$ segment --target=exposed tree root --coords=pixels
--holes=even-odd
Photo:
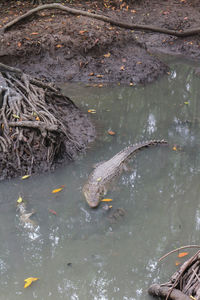
[[[69,114],[69,106],[76,108],[72,101],[68,98],[63,96],[58,89],[24,74],[21,70],[9,67],[0,63],[0,155],[0,168],[1,170],[0,179],[15,176],[18,174],[28,174],[40,170],[46,170],[50,168],[56,157],[67,155],[71,159],[74,154],[70,152],[67,146],[70,142],[74,145],[76,152],[83,148],[71,133],[66,120],[66,115]]]
[[[150,287],[148,291],[150,295],[158,297],[162,297],[166,299],[179,300],[190,300],[188,299],[200,300],[200,251],[199,251],[194,255],[182,265],[178,271],[173,274],[169,282],[161,285],[155,284]]]
[[[106,16],[92,13],[68,7],[60,4],[54,3],[50,4],[48,4],[42,5],[30,10],[26,13],[16,18],[10,22],[9,22],[3,27],[2,27],[1,31],[4,32],[10,28],[17,23],[34,14],[39,11],[43,10],[44,9],[59,9],[68,13],[70,13],[76,15],[82,15],[91,18],[98,19],[116,26],[127,29],[134,30],[139,30],[157,32],[161,33],[175,36],[180,37],[185,37],[195,35],[200,33],[200,28],[194,28],[183,31],[179,31],[167,29],[149,25],[130,24],[114,20]]]

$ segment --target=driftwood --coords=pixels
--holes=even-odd
[[[30,174],[36,171],[50,169],[57,156],[65,155],[72,159],[72,154],[68,149],[69,143],[72,143],[77,151],[81,150],[81,146],[71,133],[67,121],[67,114],[69,114],[69,107],[77,108],[69,98],[62,95],[59,89],[39,80],[33,78],[25,74],[20,70],[0,63],[0,171],[0,179],[15,176],[21,174]]]
[[[162,297],[166,299],[177,300],[187,300],[191,299],[196,300],[200,300],[200,250],[195,254],[190,259],[183,263],[179,270],[172,275],[170,281],[166,283],[161,285],[155,284],[150,287],[148,291],[150,295],[157,297]],[[187,246],[190,248],[192,247]]]
[[[183,31],[172,30],[164,28],[157,27],[152,25],[147,25],[131,24],[122,22],[115,20],[112,19],[106,16],[88,12],[68,7],[60,4],[55,3],[51,4],[42,5],[30,10],[24,14],[7,23],[0,31],[4,33],[7,30],[17,23],[34,14],[39,11],[46,9],[58,9],[74,15],[82,15],[91,18],[97,19],[111,24],[122,28],[133,30],[141,30],[146,31],[157,32],[174,36],[179,37],[185,37],[199,34],[200,32],[200,28],[194,28]]]

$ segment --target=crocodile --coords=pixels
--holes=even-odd
[[[125,148],[115,155],[110,159],[108,161],[102,162],[97,165],[93,171],[89,176],[88,180],[84,186],[82,190],[87,202],[92,209],[98,206],[103,195],[105,195],[107,192],[113,179],[119,175],[125,168],[125,163],[130,157],[132,155],[137,151],[143,148],[148,147],[152,145],[163,144],[167,144],[167,141],[163,140],[151,140],[131,145]]]

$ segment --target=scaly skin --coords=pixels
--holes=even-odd
[[[105,162],[99,164],[90,175],[88,179],[88,182],[84,185],[82,190],[87,202],[90,207],[94,208],[98,206],[100,201],[102,197],[106,194],[110,184],[113,179],[120,174],[123,169],[123,163],[132,155],[137,151],[145,147],[148,147],[152,145],[163,144],[167,144],[167,141],[163,140],[153,140],[149,141],[143,142],[129,146],[122,150],[114,156],[109,160]]]

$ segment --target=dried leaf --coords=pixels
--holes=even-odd
[[[110,130],[109,129],[108,134],[113,136],[114,135],[116,134],[114,131]]]
[[[179,259],[180,258],[188,255],[190,253],[186,252],[182,252],[178,254]]]
[[[30,177],[32,175],[27,175],[29,174],[22,176],[21,179],[24,180]]]
[[[126,67],[122,66],[121,65],[120,70],[124,71],[126,69],[124,68]]]
[[[24,288],[26,288],[32,284],[32,282],[36,281],[40,278],[36,278],[30,277],[24,280],[25,281]]]
[[[105,202],[111,202],[113,200],[111,199],[103,199],[100,201]]]
[[[63,46],[61,44],[57,44],[56,47],[57,48],[61,48]]]
[[[97,78],[103,78],[103,75],[101,74],[96,75]]]
[[[32,32],[31,35],[38,35],[38,32]]]
[[[175,145],[172,149],[175,151],[177,151],[177,147]]]
[[[99,84],[98,87],[101,88],[103,87],[103,84]]]
[[[20,195],[17,201],[18,204],[22,203],[23,201],[22,197]]]
[[[177,266],[181,264],[181,262],[177,261],[175,263],[176,267]]]
[[[17,45],[19,48],[20,48],[22,44],[20,43],[22,42],[18,42]]]
[[[83,35],[86,31],[87,33],[87,30],[82,30],[78,32],[80,33],[79,34]]]
[[[40,118],[38,116],[34,119],[36,119],[36,121],[40,121]]]
[[[98,179],[97,177],[97,182],[100,182],[102,178],[103,177],[99,177]]]
[[[106,58],[109,58],[111,54],[109,53],[102,55]]]
[[[52,190],[53,195],[55,193],[57,193],[63,190],[63,187],[62,187]]]

